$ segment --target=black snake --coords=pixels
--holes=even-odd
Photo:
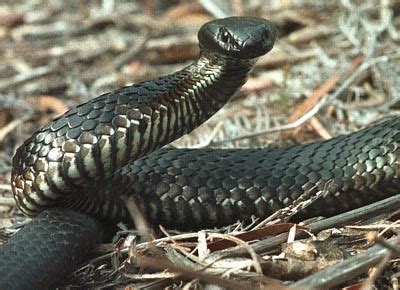
[[[326,194],[301,214],[332,213],[364,204],[394,193],[398,190],[400,122],[397,118],[346,136],[340,136],[331,140],[288,148],[276,149],[215,150],[165,149],[156,150],[195,128],[219,110],[244,83],[257,58],[271,50],[277,34],[272,24],[264,19],[251,17],[230,17],[209,22],[202,26],[198,35],[201,53],[195,62],[178,72],[110,92],[72,109],[32,135],[17,151],[13,160],[12,187],[16,203],[23,213],[37,217],[4,244],[0,251],[0,289],[41,289],[54,286],[77,266],[97,240],[103,228],[97,221],[107,224],[131,220],[121,197],[132,196],[151,223],[181,229],[220,226],[255,216],[264,217],[306,195],[313,195],[327,188],[327,182],[333,181]]]

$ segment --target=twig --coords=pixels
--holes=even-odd
[[[346,73],[342,75],[338,73],[333,74],[330,78],[326,80],[323,84],[313,91],[313,93],[302,102],[292,114],[288,118],[289,122],[294,121],[299,118],[303,115],[309,110],[323,98],[333,89],[334,89],[341,79],[345,78],[348,75],[354,72],[355,69],[364,61],[364,57],[358,55],[351,63],[348,68]]]
[[[284,131],[292,129],[302,125],[319,112],[321,108],[325,106],[342,94],[364,71],[368,69],[372,66],[380,62],[387,61],[393,59],[400,58],[400,54],[393,54],[375,58],[365,62],[359,66],[357,70],[344,81],[335,92],[330,95],[326,95],[307,112],[302,116],[295,121],[285,125],[280,126],[273,128],[266,129],[258,132],[253,133],[245,134],[227,139],[215,141],[211,142],[212,145],[222,144],[227,142],[231,142],[243,139],[251,138],[271,133]]]
[[[0,129],[0,144],[4,139],[4,138],[18,126],[28,120],[31,116],[28,115],[14,120],[8,123],[7,125]]]
[[[154,241],[140,243],[136,245],[137,250],[142,250],[154,245],[159,245],[163,243],[189,239],[197,238],[198,235],[196,231],[195,233],[186,233],[178,235],[170,236],[153,240]],[[109,253],[99,256],[88,261],[87,264],[96,264],[103,261],[110,259],[111,257],[115,252],[114,251]],[[126,247],[119,250],[120,253],[127,253],[130,247]]]
[[[390,250],[396,254],[396,256],[400,256],[400,247],[393,244],[382,238],[378,236],[374,238],[375,242],[381,245],[381,246],[386,248]],[[398,237],[396,244],[398,244],[400,241],[400,240]]]
[[[127,51],[117,57],[113,62],[113,68],[118,69],[133,59],[145,46],[149,38],[149,34],[147,30],[146,32],[139,37],[136,41],[134,46],[133,46]]]
[[[157,270],[163,270],[168,269],[173,272],[179,273],[181,276],[192,279],[198,279],[230,289],[236,289],[250,287],[247,289],[254,289],[255,284],[247,282],[235,281],[224,279],[217,276],[206,273],[200,272],[174,265],[167,260],[158,258],[159,259],[143,257],[138,258],[138,264],[142,267],[147,268],[151,268]]]
[[[312,188],[310,188],[307,194],[302,194],[288,206],[277,211],[262,221],[252,229],[257,229],[263,227],[273,219],[277,219],[279,221],[286,221],[292,216],[299,212],[303,209],[310,205],[325,194],[329,192],[330,188],[334,185],[334,181],[332,180],[327,181],[322,190],[319,190],[317,185]]]
[[[316,233],[327,228],[343,226],[349,223],[369,217],[384,213],[392,212],[400,207],[400,195],[396,195],[372,204],[361,207],[357,209],[315,222],[307,225],[307,229],[312,233]],[[287,240],[288,234],[285,233],[257,242],[251,245],[256,252],[259,253],[270,251],[275,249]],[[234,248],[211,254],[220,257],[233,256],[242,255],[246,255],[247,251],[239,246]],[[298,231],[296,236],[301,237],[306,235],[302,231]]]
[[[152,232],[151,228],[135,199],[132,197],[128,197],[124,199],[124,203],[131,217],[134,222],[136,228],[139,232],[146,240],[150,242],[149,244],[150,246],[155,244],[151,243],[154,239],[154,236]]]
[[[133,274],[125,273],[124,276],[131,278],[129,279],[140,280],[146,280],[165,279],[176,278],[180,275],[177,273],[162,272],[160,273],[150,273],[152,274],[147,273],[137,274]]]
[[[210,233],[209,236],[212,237],[216,238],[225,239],[229,240],[237,244],[242,246],[243,248],[247,250],[251,257],[252,258],[253,266],[255,269],[257,273],[262,274],[262,270],[258,260],[257,255],[252,247],[251,247],[245,242],[240,239],[235,237],[231,235],[222,234],[214,233]]]
[[[7,183],[9,184],[0,184],[0,190],[10,190],[11,188],[11,184]]]
[[[325,128],[319,120],[318,118],[314,117],[310,119],[310,124],[319,136],[323,139],[328,140],[326,139],[330,139],[333,137],[329,131]]]
[[[218,5],[215,0],[199,0],[199,2],[204,8],[206,10],[216,18],[224,18],[229,16],[233,14],[232,13],[230,10],[229,12],[227,8],[220,6],[230,2],[220,1],[218,1]]]
[[[400,226],[399,221],[396,222],[389,225],[385,224],[378,224],[366,225],[358,226],[356,225],[346,226],[346,228],[351,229],[353,229],[361,231],[374,231],[383,230],[383,232],[385,232],[391,229],[396,229],[400,228]]]
[[[15,202],[13,198],[1,197],[0,198],[0,205],[7,206],[15,206]]]
[[[217,134],[221,128],[222,124],[223,126],[223,121],[219,121],[214,127],[210,134],[207,135],[205,140],[187,147],[188,148],[203,148],[208,146],[212,141],[212,140]]]
[[[282,51],[272,52],[264,56],[260,57],[259,61],[255,65],[255,67],[280,67],[286,64],[291,64],[303,61],[317,56],[320,54],[319,49],[313,48],[308,50],[291,53],[287,53]],[[339,53],[339,50],[335,48],[329,49],[325,52],[329,55],[335,55]]]
[[[11,78],[2,80],[0,83],[0,91],[3,90],[7,90],[12,89],[16,86],[19,85],[36,78],[42,77],[49,74],[54,72],[55,68],[51,66],[44,66],[40,67],[34,68],[33,69],[26,73],[19,74]]]
[[[310,25],[291,33],[285,38],[281,39],[281,41],[286,41],[291,44],[297,44],[311,41],[318,38],[325,37],[338,32],[339,30],[335,27],[324,25],[325,24],[319,25],[317,25],[313,24],[315,25]]]
[[[303,288],[312,289],[325,289],[334,287],[343,283],[359,275],[368,271],[368,269],[378,264],[381,260],[390,255],[390,250],[389,250],[381,245],[375,245],[365,252],[347,259],[342,262],[307,277],[291,285],[295,289]],[[397,237],[389,239],[387,243],[395,243],[398,239]]]

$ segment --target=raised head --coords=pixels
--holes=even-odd
[[[201,50],[207,52],[212,52],[226,56],[241,59],[249,59],[256,58],[266,53],[272,49],[276,38],[276,29],[272,23],[262,18],[254,17],[227,17],[229,18],[217,19],[204,24],[200,29],[198,33],[198,37]]]

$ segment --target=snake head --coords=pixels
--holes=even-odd
[[[276,29],[272,23],[262,18],[254,17],[239,17],[235,16],[221,19],[216,19],[205,24],[199,29],[198,37],[200,44],[201,51],[208,51],[227,56],[240,59],[249,59],[256,58],[266,53],[272,49],[276,38]]]

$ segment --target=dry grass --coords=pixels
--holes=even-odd
[[[207,146],[229,148],[279,146],[322,139],[356,130],[383,118],[397,114],[400,91],[400,4],[393,0],[369,1],[278,1],[229,1],[222,9],[212,5],[214,1],[185,2],[175,5],[155,5],[156,1],[20,1],[2,1],[0,9],[0,238],[4,240],[27,220],[13,204],[9,181],[12,156],[15,150],[33,131],[70,107],[117,87],[178,70],[196,57],[198,50],[195,35],[199,26],[213,17],[234,14],[258,15],[270,19],[279,28],[279,39],[273,51],[260,59],[249,81],[230,103],[205,124],[192,133],[173,142],[172,146],[197,148]],[[355,223],[355,219],[339,217],[322,225],[311,222],[307,227],[286,223],[281,213],[262,223],[256,219],[251,225],[238,223],[225,228],[196,232],[180,233],[156,227],[154,231],[141,219],[139,231],[121,231],[114,243],[100,246],[96,257],[83,266],[69,283],[89,286],[140,289],[178,288],[187,289],[253,288],[272,289],[287,288],[290,281],[299,281],[297,286],[311,285],[312,280],[301,280],[322,269],[331,269],[325,278],[331,277],[332,285],[356,285],[361,282],[366,288],[374,284],[379,288],[398,287],[400,263],[389,255],[398,256],[398,248],[387,250],[386,242],[375,239],[382,245],[365,252],[374,243],[364,237],[366,232],[383,232],[394,248],[400,244],[394,236],[398,233],[398,216],[388,214],[388,208],[394,209],[395,199],[373,208],[360,227],[343,227]],[[351,272],[346,262],[349,255],[362,252],[370,255],[353,262],[357,271]],[[378,261],[384,258],[384,262],[374,268]]]

